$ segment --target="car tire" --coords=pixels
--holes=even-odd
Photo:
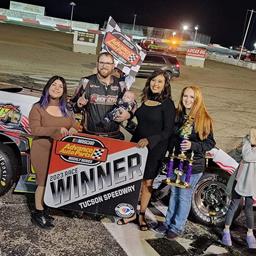
[[[12,186],[16,176],[17,160],[15,159],[15,155],[12,149],[9,147],[0,143],[0,196],[1,196],[8,192],[11,187]]]
[[[190,218],[204,225],[210,225],[223,226],[225,221],[225,216],[229,206],[230,201],[230,197],[225,193],[226,187],[227,182],[229,177],[227,174],[220,170],[221,174],[204,173],[195,188],[192,200],[192,204],[190,214]],[[235,214],[235,218],[240,214],[242,207],[243,203],[241,199],[241,203]]]

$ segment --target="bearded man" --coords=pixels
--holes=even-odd
[[[83,111],[82,112],[84,116],[83,121],[83,132],[100,136],[120,139],[124,139],[124,135],[120,131],[120,125],[119,123],[130,118],[132,113],[125,110],[122,111],[115,120],[108,123],[108,125],[99,125],[107,113],[111,111],[113,107],[122,96],[122,90],[119,79],[112,75],[114,70],[114,58],[109,52],[104,52],[99,54],[96,65],[98,73],[87,77],[84,77],[80,80],[78,88],[76,90],[75,95],[71,98],[70,102],[75,113]]]

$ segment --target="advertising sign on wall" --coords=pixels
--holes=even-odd
[[[92,33],[79,31],[76,33],[78,33],[77,37],[77,41],[82,42],[95,43],[96,35],[95,33]]]
[[[41,15],[43,16],[45,13],[45,7],[41,6],[28,4],[19,2],[11,1],[10,2],[10,10],[25,12],[34,14]]]
[[[186,55],[189,56],[200,58],[205,58],[206,56],[206,51],[208,50],[201,48],[189,48],[187,51]]]
[[[192,47],[194,48],[190,48],[187,50],[185,62],[186,65],[200,67],[204,67],[205,57],[206,59],[206,54],[207,50],[203,48],[198,48]]]

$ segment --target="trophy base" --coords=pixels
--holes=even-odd
[[[167,180],[166,178],[163,182],[167,184],[168,185],[175,186],[181,188],[190,188],[190,184],[189,184],[185,182],[181,181],[178,183],[177,184],[176,180],[172,180],[167,178]]]

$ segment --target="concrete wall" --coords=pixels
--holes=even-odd
[[[253,70],[256,70],[256,64],[255,62],[251,62],[243,61],[242,60],[238,61],[238,60],[231,57],[225,55],[209,54],[208,54],[207,58],[211,60],[214,60],[219,62],[226,63],[232,65],[238,66],[246,68]]]

